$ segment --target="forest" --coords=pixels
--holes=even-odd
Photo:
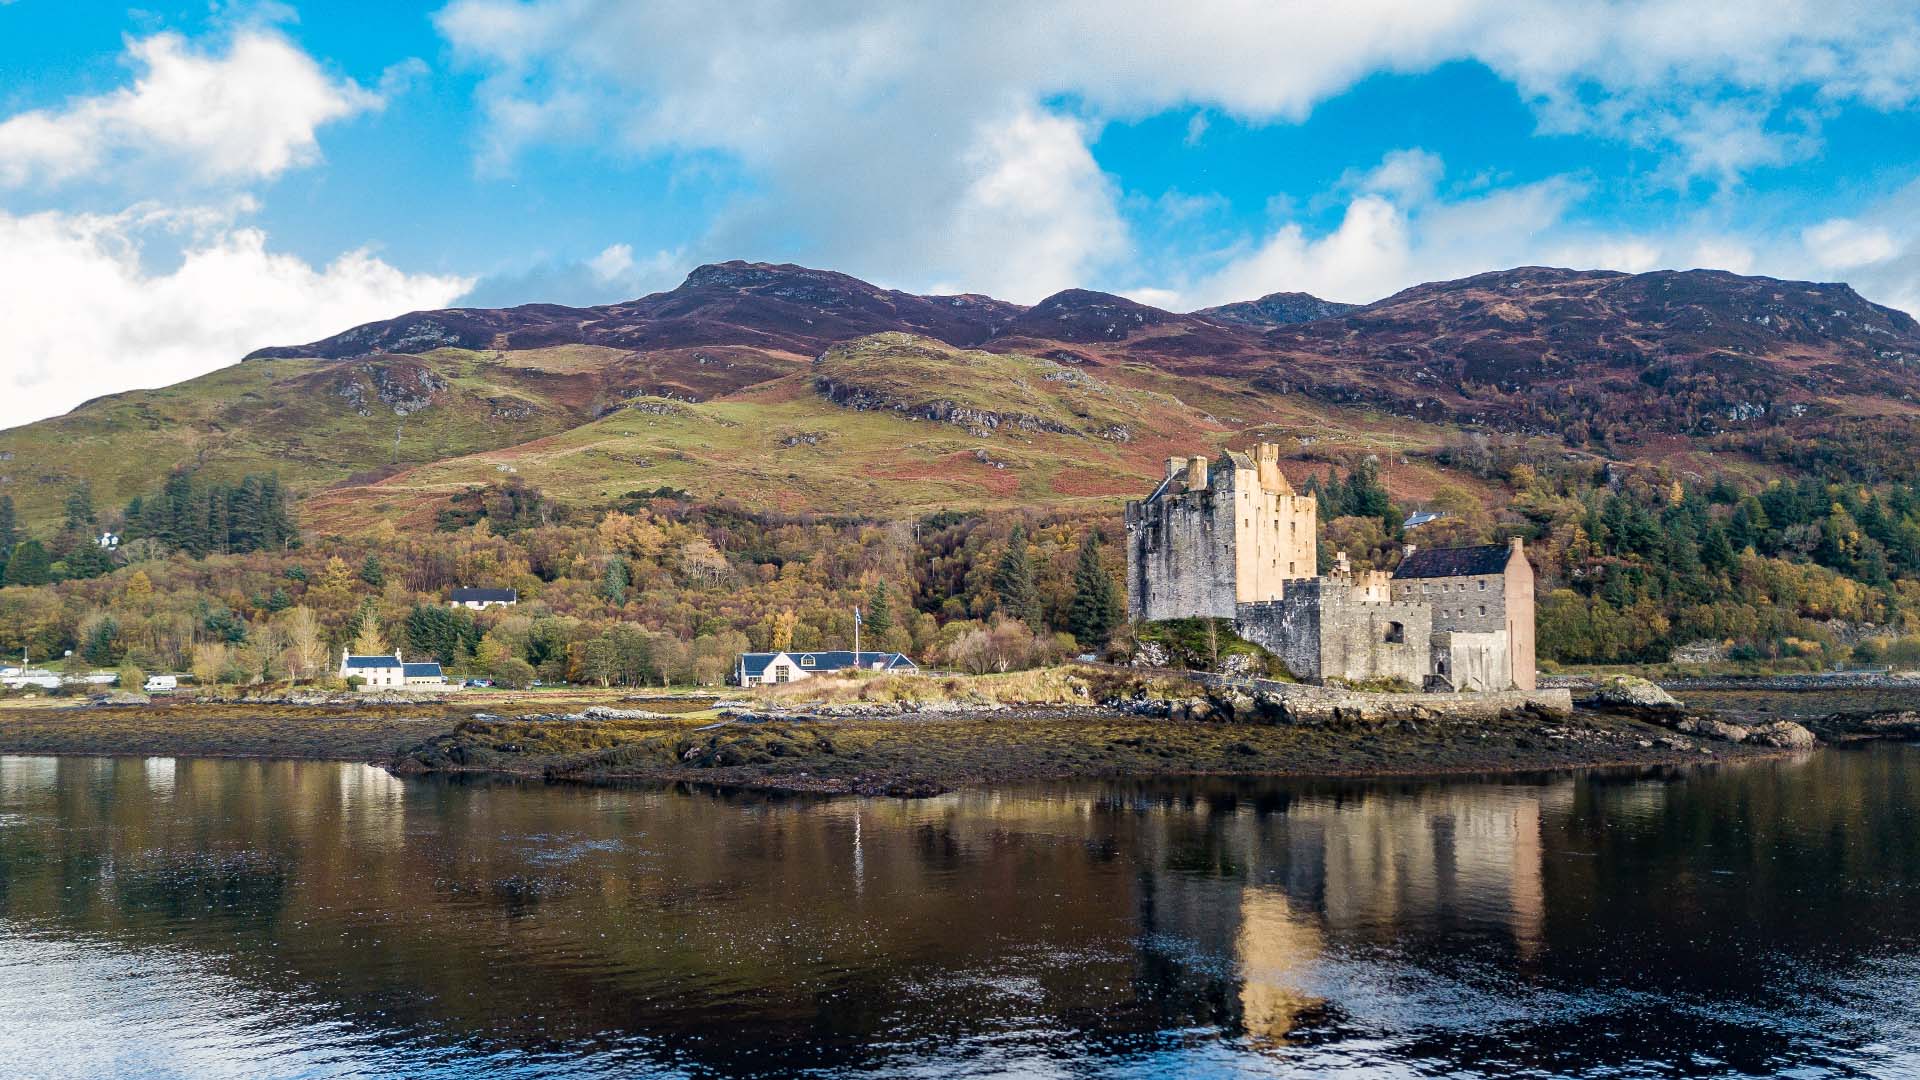
[[[287,495],[271,475],[218,484],[182,471],[118,511],[100,512],[83,486],[69,493],[63,526],[50,537],[21,536],[8,499],[0,495],[0,652],[94,667],[191,672],[204,681],[241,684],[326,678],[341,648],[439,658],[454,674],[522,686],[537,679],[616,685],[720,683],[741,649],[849,647],[858,606],[869,647],[904,650],[928,665],[983,673],[1032,666],[1083,653],[1127,654],[1120,515],[946,512],[906,521],[773,514],[668,489],[632,493],[595,512],[564,508],[514,479],[455,497],[430,532],[402,532],[387,524],[356,537],[302,535]],[[1323,567],[1337,550],[1390,569],[1405,542],[1440,547],[1526,536],[1539,583],[1539,655],[1550,664],[1664,663],[1675,658],[1796,670],[1836,664],[1920,664],[1920,483],[1805,480],[1760,484],[1542,457],[1512,444],[1467,439],[1440,452],[1440,464],[1501,491],[1496,510],[1464,487],[1444,486],[1417,502],[1393,499],[1373,458],[1286,466],[1321,503]],[[522,604],[473,614],[444,606],[446,590],[461,585],[517,588]],[[1415,507],[1442,515],[1410,531],[1401,524]]]

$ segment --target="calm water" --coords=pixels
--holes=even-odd
[[[659,1075],[1349,1076],[1912,1076],[1920,1064],[1920,748],[1885,746],[1698,771],[1482,782],[1133,784],[973,793],[920,802],[797,799],[396,779],[359,765],[188,760],[0,758],[0,1072],[9,1077]]]

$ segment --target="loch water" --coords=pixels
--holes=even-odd
[[[8,1077],[1063,1076],[1920,1076],[1920,747],[1879,744],[1741,764],[1521,777],[1357,782],[1192,780],[1019,787],[904,801],[395,777],[361,765],[190,759],[0,758],[0,1070]]]

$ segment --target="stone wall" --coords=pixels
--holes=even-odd
[[[1169,459],[1166,480],[1153,497],[1127,505],[1129,614],[1131,618],[1153,620],[1193,617],[1233,618],[1236,603],[1279,599],[1288,578],[1312,576],[1316,571],[1318,521],[1315,499],[1295,494],[1278,467],[1278,447],[1262,443],[1251,456],[1229,452],[1210,464],[1205,458]]]
[[[1190,617],[1233,618],[1236,590],[1231,497],[1219,498],[1213,490],[1205,489],[1164,493],[1160,498],[1127,505],[1129,618],[1152,621]]]
[[[1277,707],[1281,714],[1270,720],[1285,723],[1480,721],[1527,712],[1560,718],[1572,714],[1572,693],[1566,689],[1514,690],[1479,693],[1379,693],[1351,691],[1335,688],[1195,674],[1195,681],[1224,690],[1243,691]]]
[[[1473,633],[1436,630],[1432,636],[1432,660],[1434,673],[1443,677],[1458,691],[1504,691],[1513,686],[1506,631],[1502,630],[1489,633]]]
[[[1432,631],[1431,612],[1424,604],[1356,601],[1350,584],[1336,579],[1308,579],[1287,582],[1285,594],[1279,601],[1240,605],[1236,612],[1236,632],[1279,656],[1296,678],[1317,684],[1334,678],[1350,681],[1398,679],[1418,688],[1429,670],[1429,643]]]

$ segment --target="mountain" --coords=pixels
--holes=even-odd
[[[887,330],[904,330],[960,346],[986,342],[1025,312],[1021,306],[978,295],[922,296],[878,288],[847,275],[795,266],[734,261],[698,267],[679,288],[621,304],[584,308],[537,304],[504,309],[455,309],[410,313],[394,319],[364,325],[307,345],[259,349],[245,360],[314,357],[333,359],[361,357],[378,353],[421,353],[440,348],[517,351],[572,343],[635,351],[711,345],[741,345],[779,351],[813,353],[836,341]]]
[[[1358,308],[1291,293],[1179,314],[1106,293],[1069,289],[1028,307],[977,295],[920,296],[801,266],[730,262],[696,268],[679,288],[614,305],[423,311],[360,326],[312,343],[256,350],[243,363],[168,388],[105,396],[60,417],[0,433],[0,484],[29,524],[45,529],[76,484],[90,481],[101,506],[116,506],[183,466],[221,477],[274,470],[303,498],[309,527],[346,531],[383,519],[423,524],[456,492],[514,477],[582,505],[665,486],[791,509],[903,515],[950,508],[1110,503],[1148,487],[1169,456],[1264,436],[1290,445],[1297,473],[1354,452],[1384,454],[1394,490],[1417,497],[1444,483],[1491,493],[1448,452],[1465,430],[1499,437],[1536,459],[1659,463],[1698,473],[1912,475],[1911,447],[1920,423],[1920,325],[1846,287],[1699,271],[1636,274],[1527,267],[1426,284]]]
[[[1357,309],[1360,305],[1324,300],[1303,292],[1276,292],[1251,301],[1236,302],[1198,310],[1192,315],[1210,320],[1263,328],[1298,324],[1336,317]]]

